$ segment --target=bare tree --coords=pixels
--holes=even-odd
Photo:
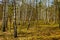
[[[8,23],[8,0],[2,0],[3,2],[3,20],[2,18],[3,22],[2,27],[2,31],[5,32],[8,24],[7,21]]]
[[[31,0],[30,1],[29,12],[30,16],[29,14],[28,23],[28,28],[26,29],[29,29],[31,20],[32,15],[31,4]]]
[[[58,17],[59,15],[58,19],[59,18],[58,24],[59,22],[59,29],[60,27],[60,0],[54,0],[54,2],[56,9],[54,10],[58,11]]]
[[[59,15],[59,29],[60,27],[60,1],[58,0],[56,0],[56,7],[58,7]]]
[[[17,30],[16,19],[16,0],[14,0],[14,4],[13,2],[14,8],[14,19],[13,23],[14,31],[14,36],[16,39],[17,35]]]

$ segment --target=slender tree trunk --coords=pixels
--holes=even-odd
[[[13,24],[14,30],[14,36],[16,39],[17,35],[17,30],[16,19],[16,0],[14,0],[14,4],[13,2],[14,6],[14,20]]]
[[[60,27],[60,1],[59,0],[55,0],[56,7],[59,7],[57,8],[58,10],[59,16],[58,14],[59,18],[59,29]]]
[[[31,10],[31,0],[30,1],[29,12],[28,24],[28,26],[27,31],[29,29],[31,20],[31,13],[32,15]]]
[[[3,20],[2,18],[3,22],[2,27],[2,31],[5,32],[8,24],[8,0],[3,0]]]
[[[59,29],[60,27],[60,2],[58,6],[59,14]]]

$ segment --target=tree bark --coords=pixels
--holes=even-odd
[[[2,27],[2,31],[5,32],[8,24],[8,0],[3,0],[3,17],[2,21],[3,21]]]
[[[14,19],[13,23],[14,31],[14,36],[16,39],[17,35],[17,30],[16,19],[16,0],[14,0],[14,4],[13,2],[14,8]]]

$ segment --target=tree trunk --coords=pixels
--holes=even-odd
[[[8,0],[4,0],[6,1],[3,0],[3,19],[2,18],[3,22],[2,27],[2,31],[5,32],[8,24]]]
[[[13,2],[14,8],[14,20],[13,24],[14,30],[14,36],[16,39],[17,35],[17,30],[16,19],[16,0],[14,0],[14,4]]]
[[[58,7],[59,11],[59,29],[60,27],[60,7]]]

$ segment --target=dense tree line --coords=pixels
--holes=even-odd
[[[59,19],[60,20],[59,18],[60,16],[59,16],[60,14],[59,13],[60,13],[60,6],[57,4],[57,2],[55,1],[53,2],[53,4],[51,5],[49,4],[49,0],[47,0],[43,2],[42,0],[40,0],[40,2],[37,1],[37,0],[36,1],[33,1],[33,4],[32,3],[31,0],[30,0],[30,3],[26,3],[25,1],[27,0],[25,0],[23,1],[23,0],[21,1],[22,3],[20,4],[16,0],[13,0],[13,2],[12,3],[8,5],[8,3],[7,2],[8,0],[5,1],[6,2],[0,5],[0,14],[1,16],[0,16],[0,19],[3,19],[3,31],[5,31],[5,27],[7,27],[7,21],[10,20],[10,23],[12,21],[13,22],[13,27],[14,27],[14,37],[17,37],[17,24],[18,24],[18,22],[23,21],[23,22],[28,21],[28,27],[29,26],[31,21],[35,21],[38,20],[38,21],[43,21],[43,24],[57,24]],[[59,21],[59,24],[60,24],[60,21]],[[2,15],[4,16],[2,17]],[[35,3],[35,2],[37,2]],[[48,3],[46,4],[46,3]],[[2,13],[4,13],[2,14]],[[48,1],[48,2],[47,1]],[[2,6],[3,5],[3,6]],[[3,9],[3,10],[2,9]]]

